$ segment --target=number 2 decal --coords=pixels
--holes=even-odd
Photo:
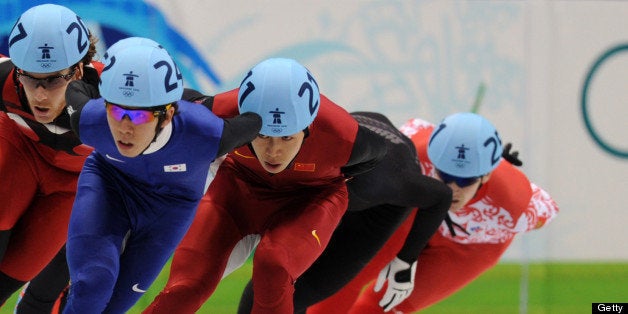
[[[313,115],[316,110],[319,104],[318,100],[314,105],[313,102],[313,96],[314,98],[313,92],[314,94],[313,89],[310,83],[309,82],[312,82],[317,88],[318,90],[318,86],[316,82],[309,72],[307,72],[307,76],[309,81],[302,84],[298,94],[299,97],[303,97],[303,95],[305,91],[309,91],[309,102],[308,100],[310,114]]]
[[[154,64],[153,68],[157,69],[163,66],[167,67],[167,71],[164,77],[164,86],[166,93],[170,92],[178,87],[178,81],[177,83],[176,79],[174,83],[170,83],[173,74],[173,70],[171,64],[164,60],[163,60]],[[175,65],[175,70],[177,79],[178,79],[180,74],[179,75],[178,70]]]
[[[78,34],[77,35],[77,48],[79,52],[80,53],[81,53],[87,48],[89,41],[89,40],[83,42],[83,36],[85,36],[88,40],[89,36],[89,33],[87,29],[80,18],[77,15],[76,18],[77,22],[73,22],[67,27],[66,32],[69,36],[74,30],[77,30]]]
[[[492,145],[493,149],[492,150],[491,161],[491,165],[495,165],[500,160],[501,156],[497,154],[497,150],[498,144],[501,144],[501,141],[497,133],[497,131],[495,131],[494,136],[487,138],[484,143],[484,147],[489,147],[487,146]]]
[[[113,55],[110,59],[110,62],[103,68],[103,72],[107,71],[108,70],[114,65],[116,61],[116,57],[114,56]],[[108,57],[107,53],[106,55],[105,53],[105,59],[109,58]]]
[[[438,128],[431,137],[430,142],[429,140],[428,146],[430,146],[433,140],[446,126],[446,124],[445,123],[441,123]]]

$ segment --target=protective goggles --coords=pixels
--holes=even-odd
[[[51,90],[56,89],[63,86],[73,77],[76,72],[77,67],[73,66],[69,74],[64,74],[54,75],[42,78],[36,78],[30,75],[25,73],[21,69],[16,69],[17,78],[23,86],[33,89],[35,89],[40,86],[47,90]]]
[[[463,188],[471,185],[479,181],[481,177],[481,176],[467,178],[463,178],[450,175],[437,169],[436,168],[436,172],[440,178],[445,184],[450,184],[448,183],[454,182],[461,188]]]
[[[144,109],[133,109],[123,108],[122,106],[107,102],[106,103],[107,113],[117,121],[122,121],[125,116],[127,116],[133,124],[138,125],[150,122],[160,115],[165,115],[166,111],[173,105],[169,104],[164,107],[157,109],[150,110],[150,108]]]

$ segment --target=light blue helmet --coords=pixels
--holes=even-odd
[[[165,105],[180,100],[183,92],[183,84],[182,77],[174,61],[167,51],[159,46],[136,44],[117,48],[115,44],[107,51],[108,59],[102,73],[99,88],[101,94],[108,102],[131,107],[151,107]]]
[[[47,73],[59,71],[70,67],[79,62],[88,52],[90,47],[89,32],[78,15],[66,7],[53,4],[43,4],[31,8],[22,14],[14,26],[9,36],[9,53],[13,63],[22,70],[35,73]]]
[[[305,67],[294,60],[283,58],[272,58],[263,61],[252,68],[242,82],[239,89],[238,100],[240,113],[251,112],[259,114],[262,118],[262,127],[259,134],[275,137],[293,135],[307,128],[314,120],[319,110],[320,98],[318,86],[314,78]]]
[[[118,41],[108,48],[104,55],[103,63],[108,63],[110,53],[112,55],[116,53],[117,50],[128,47],[133,46],[142,46],[161,47],[159,43],[151,39],[143,37],[128,37]]]
[[[433,131],[428,144],[428,157],[437,169],[453,176],[467,178],[484,175],[495,169],[501,160],[502,150],[502,142],[494,126],[486,119],[479,115],[472,113],[456,113],[445,118]]]

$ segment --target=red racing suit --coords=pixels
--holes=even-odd
[[[0,231],[12,231],[4,256],[0,261],[0,272],[19,281],[29,281],[47,265],[66,242],[69,218],[76,190],[78,176],[86,158],[92,150],[89,146],[83,145],[72,131],[69,122],[69,116],[65,112],[51,123],[43,124],[36,121],[31,113],[21,85],[16,83],[15,68],[10,59],[0,55],[0,80],[2,88],[2,99],[0,109]],[[95,62],[91,65],[100,73],[103,67],[101,63]]]
[[[487,270],[495,265],[511,243],[516,234],[539,228],[551,221],[558,214],[558,207],[547,192],[529,181],[523,173],[507,162],[501,162],[491,175],[490,180],[479,189],[475,197],[466,204],[464,208],[455,213],[449,212],[452,221],[466,230],[468,235],[458,229],[454,237],[444,221],[418,257],[414,289],[409,297],[387,313],[411,313],[423,309],[444,299],[465,286]],[[374,292],[374,282],[380,271],[394,258],[403,244],[412,224],[416,210],[396,232],[357,277],[340,291],[331,297],[308,309],[307,314],[351,313],[356,314],[385,313],[378,304],[386,290],[386,286],[377,293]],[[415,143],[424,174],[435,177],[435,169],[427,154],[427,144],[433,128],[432,124],[419,119],[412,119],[399,129]],[[371,283],[367,287],[361,292],[365,285]]]
[[[194,313],[214,291],[221,278],[231,252],[235,245],[244,237],[251,234],[258,234],[262,236],[253,259],[253,280],[254,298],[253,313],[293,313],[294,282],[314,261],[322,253],[348,205],[348,193],[341,169],[350,159],[358,131],[358,123],[343,109],[322,95],[320,109],[299,152],[290,166],[280,173],[272,174],[265,171],[249,147],[243,146],[230,153],[220,167],[206,195],[202,200],[191,228],[175,252],[168,283],[161,293],[144,313]],[[214,97],[213,112],[222,117],[237,114],[237,89]]]

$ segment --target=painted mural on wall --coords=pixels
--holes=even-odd
[[[91,32],[99,38],[97,48],[101,57],[108,46],[123,38],[134,36],[139,36],[152,38],[161,44],[172,54],[177,61],[180,69],[190,87],[195,88],[199,87],[199,80],[191,72],[201,72],[206,79],[216,85],[220,85],[221,81],[216,75],[212,65],[205,57],[201,56],[184,34],[171,27],[160,12],[153,6],[142,1],[73,1],[52,1],[55,3],[67,6],[79,15],[86,23]],[[0,17],[0,53],[8,55],[8,36],[15,22],[22,12],[35,5],[52,2],[50,1],[9,1],[2,0],[0,6],[3,11]],[[188,65],[193,63],[193,67]]]

